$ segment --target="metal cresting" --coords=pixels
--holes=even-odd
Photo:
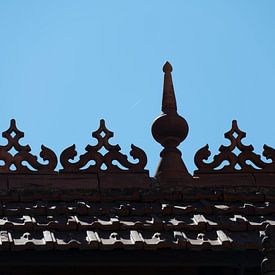
[[[87,153],[85,153],[79,157],[79,161],[73,163],[69,160],[74,160],[78,152],[75,149],[75,144],[69,147],[63,151],[60,157],[60,161],[63,168],[59,172],[67,172],[71,173],[78,172],[84,172],[89,173],[101,171],[116,172],[123,171],[142,172],[147,163],[147,157],[144,151],[137,147],[132,144],[130,154],[133,158],[138,160],[137,164],[129,162],[127,156],[120,152],[121,149],[119,145],[110,145],[109,140],[114,134],[106,128],[105,121],[101,118],[99,129],[92,133],[93,137],[97,139],[97,144],[93,146],[88,144],[85,149]],[[107,150],[106,154],[101,153],[100,150],[104,148]],[[90,161],[94,162],[86,168],[85,167]],[[106,170],[102,169],[106,165]],[[120,167],[120,166],[126,167],[124,169]],[[117,164],[113,163],[117,161]]]
[[[20,144],[19,140],[24,137],[24,133],[19,130],[16,126],[16,122],[13,118],[10,123],[9,129],[3,132],[2,135],[9,142],[5,145],[0,147],[0,159],[2,163],[0,165],[0,173],[36,173],[53,173],[57,165],[57,157],[55,153],[50,149],[43,145],[41,147],[40,157],[45,161],[49,163],[45,164],[38,163],[37,157],[30,153],[31,149],[29,145],[24,146]],[[12,154],[11,149],[15,149],[16,153]]]
[[[208,144],[202,148],[197,151],[194,158],[195,163],[198,168],[195,172],[195,174],[220,173],[250,173],[261,172],[270,173],[275,172],[275,150],[272,148],[266,145],[263,146],[263,156],[267,159],[272,161],[270,163],[262,161],[261,156],[253,152],[255,148],[251,145],[244,145],[241,140],[246,137],[246,133],[242,131],[238,128],[237,121],[233,119],[231,130],[225,133],[224,137],[230,141],[230,145],[226,146],[222,145],[219,149],[220,153],[213,157],[213,161],[208,163],[206,162],[209,158],[211,154]],[[239,153],[233,151],[236,149],[239,149]],[[227,160],[228,164],[224,164]]]

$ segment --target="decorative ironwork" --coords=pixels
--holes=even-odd
[[[105,121],[101,118],[99,129],[92,133],[93,137],[97,139],[98,143],[94,146],[88,144],[85,149],[87,152],[79,157],[79,161],[73,163],[69,161],[74,159],[78,153],[75,149],[75,144],[69,147],[63,151],[60,157],[60,161],[63,168],[59,172],[82,172],[91,173],[101,171],[115,172],[128,170],[130,171],[137,172],[144,171],[144,168],[147,163],[147,157],[144,151],[137,147],[132,144],[130,154],[134,159],[138,159],[138,163],[130,163],[126,155],[122,154],[120,151],[121,149],[119,145],[110,145],[109,140],[114,134],[106,128]],[[127,169],[122,169],[117,165],[112,162],[117,161],[120,165],[125,167]],[[99,151],[104,148],[108,151],[105,155]],[[88,167],[83,168],[91,161],[95,162]],[[103,169],[104,164],[106,166],[106,170]]]
[[[241,140],[246,137],[246,133],[241,131],[238,127],[236,120],[233,120],[231,130],[225,133],[224,137],[230,140],[230,145],[226,146],[222,145],[219,149],[220,153],[214,157],[212,162],[208,163],[204,162],[209,158],[211,154],[208,144],[199,150],[196,154],[194,159],[195,163],[198,168],[195,172],[196,174],[209,173],[234,173],[238,172],[242,173],[261,172],[275,172],[275,150],[267,145],[262,146],[264,147],[263,156],[272,161],[269,163],[264,162],[261,160],[261,156],[253,152],[255,148],[251,145],[244,145]],[[221,166],[225,160],[230,164]],[[241,152],[238,154],[233,151],[237,149]],[[247,163],[250,162],[251,164]]]
[[[13,118],[10,123],[9,129],[3,132],[2,135],[9,142],[5,145],[0,147],[0,159],[4,164],[0,164],[0,173],[31,173],[35,172],[44,173],[53,173],[55,168],[57,164],[57,157],[54,152],[50,149],[43,145],[42,144],[41,149],[40,156],[43,160],[49,162],[46,164],[42,164],[37,161],[37,157],[30,153],[31,149],[29,145],[24,146],[20,144],[19,140],[24,137],[24,133],[17,129],[16,122]],[[18,152],[13,155],[10,151],[13,149]],[[28,163],[24,166],[23,162]],[[14,167],[14,169],[11,168]]]

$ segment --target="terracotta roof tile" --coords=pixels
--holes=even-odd
[[[231,241],[233,249],[234,248],[240,250],[250,249],[254,249],[259,250],[261,246],[261,239],[260,234],[262,234],[258,231],[250,231],[246,232],[228,232],[227,234],[229,237]]]
[[[224,248],[231,248],[232,245],[231,242],[230,238],[227,235],[223,230],[218,230],[216,231],[217,235],[217,236],[221,244]]]
[[[170,248],[177,245],[178,239],[176,239],[182,237],[177,234],[177,238],[174,238],[174,232],[157,232],[141,231],[140,234],[144,242],[144,249],[148,249],[153,250],[163,248]]]
[[[233,231],[246,231],[247,229],[247,221],[244,216],[238,215],[221,215],[217,216],[208,216],[204,217],[207,219],[207,228],[208,230],[219,229],[227,229]]]
[[[268,224],[275,226],[275,215],[269,216],[251,216],[247,217],[248,223],[248,230],[264,230]]]
[[[11,240],[12,240],[11,245],[11,250],[23,250],[30,249],[45,250],[52,249],[53,247],[53,240],[49,231],[30,231],[32,232],[16,231],[13,230],[8,232],[9,235]]]
[[[76,206],[75,202],[51,202],[53,203],[48,203],[47,208],[47,213],[48,215],[61,214],[66,214],[75,213],[76,207]]]
[[[255,214],[258,215],[266,215],[275,213],[275,203],[273,202],[265,201],[267,202],[262,203],[259,205],[260,204],[255,204]]]
[[[225,237],[221,238],[220,239],[221,233],[219,233],[219,237],[216,231],[206,232],[186,232],[185,230],[184,234],[187,240],[188,240],[187,244],[187,248],[194,250],[198,250],[211,249],[215,250],[216,249],[222,249],[223,247],[223,243],[226,243],[226,246],[228,246],[228,240],[225,239]]]
[[[75,210],[77,214],[82,215],[87,215],[90,208],[89,204],[88,206],[87,203],[84,201],[77,201],[76,204],[76,206]]]
[[[106,229],[104,230],[113,229],[118,229],[119,227],[119,222],[118,218],[114,217],[106,216],[98,216],[100,217],[94,216],[75,216],[75,220],[77,221],[78,227],[80,230],[89,229]]]
[[[103,230],[97,232],[100,239],[100,248],[105,250],[117,248],[130,249],[138,249],[142,248],[143,245],[142,240],[139,235],[136,231],[101,231]]]
[[[163,229],[163,225],[162,220],[155,216],[148,215],[146,216],[127,216],[119,217],[119,221],[121,229],[136,229],[134,230],[142,229],[146,229],[151,231]]]
[[[77,222],[74,216],[69,216],[59,215],[53,216],[47,215],[49,216],[37,216],[33,217],[34,228],[37,230],[40,229],[46,229],[51,230],[49,229],[64,230],[75,230],[77,227]]]
[[[164,228],[167,230],[183,230],[185,229],[198,231],[199,230],[204,230],[206,227],[206,221],[200,216],[202,215],[194,215],[190,214],[192,215],[186,215],[182,216],[176,215],[178,216],[165,217],[163,218]]]
[[[191,213],[195,212],[195,208],[192,204],[188,204],[182,205],[177,204],[173,206],[173,213],[176,215],[182,215]]]
[[[8,250],[10,249],[10,245],[12,240],[10,234],[9,235],[8,231],[0,231],[0,250]]]
[[[32,228],[33,226],[33,222],[31,217],[26,215],[21,215],[23,216],[4,216],[0,217],[0,230],[4,230],[9,228],[13,228],[16,230],[20,230],[24,229],[28,230]]]
[[[73,248],[84,249],[98,248],[98,244],[99,240],[96,233],[89,231],[70,231],[62,232],[58,231],[54,231],[52,232],[53,240],[55,241],[54,245],[55,249],[62,250],[69,249]]]
[[[130,211],[130,215],[137,215],[137,216],[150,214],[154,212],[161,212],[161,206],[160,204],[152,203],[132,203],[129,205]]]

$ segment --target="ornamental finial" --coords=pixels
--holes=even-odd
[[[173,84],[172,77],[171,73],[173,69],[170,63],[168,62],[167,61],[163,67],[164,77],[163,94],[162,105],[162,109],[163,113],[173,113],[177,112],[177,106],[176,101]]]
[[[176,147],[187,137],[188,131],[188,125],[184,118],[177,114],[177,110],[176,99],[174,91],[171,71],[172,73],[172,67],[170,63],[166,62],[163,68],[164,76],[163,94],[162,103],[162,113],[154,122],[152,126],[152,134],[155,140],[161,144],[164,148],[160,154],[161,160],[157,169],[155,176],[160,179],[161,184],[167,183],[171,181],[189,179],[191,178],[181,157],[181,153]]]

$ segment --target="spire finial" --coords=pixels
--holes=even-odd
[[[166,73],[171,73],[173,71],[173,67],[172,66],[167,60],[163,67],[163,72]]]
[[[163,92],[162,105],[162,109],[163,113],[174,113],[177,111],[177,107],[175,95],[174,90],[172,77],[171,73],[173,69],[171,64],[168,62],[167,61],[163,67],[164,77]]]
[[[191,175],[189,174],[181,157],[181,152],[176,148],[186,137],[188,133],[188,125],[184,118],[177,114],[176,98],[174,91],[171,72],[172,72],[172,65],[167,61],[163,67],[164,76],[164,80],[162,104],[162,113],[154,122],[152,126],[152,133],[155,140],[161,144],[164,148],[160,154],[161,158],[159,165],[156,172],[156,177],[160,179],[160,183],[164,185],[168,183],[170,187],[172,182],[186,180],[191,178]]]

